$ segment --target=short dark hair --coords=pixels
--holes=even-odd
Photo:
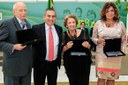
[[[83,23],[86,25],[85,22],[82,22],[81,21],[80,25]]]
[[[48,8],[44,11],[51,10],[55,11],[54,8]]]
[[[44,13],[44,17],[45,16],[47,11],[54,11],[56,14],[56,10],[55,12],[54,8],[47,8]]]

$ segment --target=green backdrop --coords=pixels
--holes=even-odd
[[[66,29],[63,25],[63,18],[68,14],[75,14],[79,20],[79,23],[82,21],[85,21],[86,25],[89,30],[90,32],[90,30],[93,26],[95,22],[99,19],[100,11],[104,3],[105,2],[54,2],[54,7],[57,13],[57,19],[56,24],[57,24],[63,27],[64,32]],[[43,21],[42,17],[45,9],[48,7],[48,3],[46,2],[26,2],[26,3],[28,10],[28,15],[27,20],[32,24],[30,25],[42,23]],[[4,20],[10,18],[14,17],[13,16],[12,11],[12,7],[14,3],[15,2],[0,2],[0,13],[2,13],[3,17],[1,21],[0,19],[0,23]],[[126,26],[126,14],[124,10],[125,8],[125,3],[121,2],[123,3],[117,5],[118,9],[119,7],[119,12],[121,16],[121,20],[125,23]],[[78,25],[79,28],[79,24]]]

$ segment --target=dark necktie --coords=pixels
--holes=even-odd
[[[22,29],[25,29],[26,24],[27,23],[23,21],[21,22],[22,26]]]
[[[53,28],[49,27],[49,51],[48,58],[49,56],[49,61],[52,61],[54,57],[54,42],[53,38],[52,29]]]

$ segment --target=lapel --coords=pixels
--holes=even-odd
[[[16,18],[15,16],[13,19],[13,20],[15,27],[19,30],[23,30],[20,25],[17,19]],[[30,29],[31,27],[27,20],[24,20],[26,23],[27,28]]]
[[[15,16],[13,19],[13,21],[15,26],[18,30],[22,30],[22,29],[17,19],[16,18]]]
[[[25,20],[27,29],[30,29],[31,27],[28,21],[25,19],[24,22]]]
[[[39,35],[42,35],[42,39],[44,43],[45,49],[46,47],[46,36],[45,27],[45,23],[41,24],[41,25],[40,29],[42,30],[38,30],[42,33]]]

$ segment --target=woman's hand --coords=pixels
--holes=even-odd
[[[90,45],[88,41],[84,41],[82,44],[82,46],[86,48],[90,48]]]
[[[99,37],[98,41],[96,42],[99,44],[103,45],[104,47],[105,43],[105,39],[103,37]]]
[[[73,46],[73,41],[69,41],[63,48],[63,52],[67,51],[69,49]]]
[[[73,41],[69,41],[66,45],[66,46],[68,49],[72,47],[73,45]]]

